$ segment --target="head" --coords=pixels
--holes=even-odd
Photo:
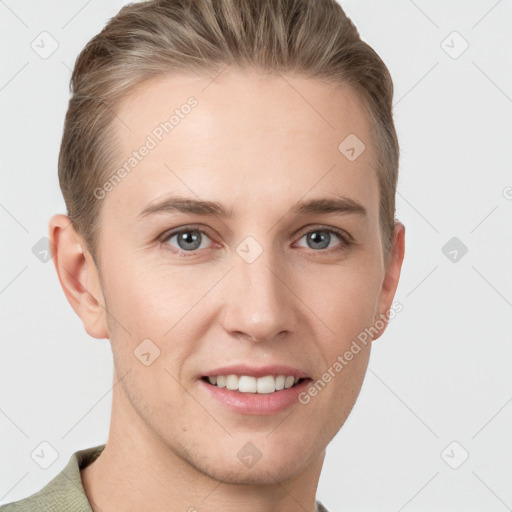
[[[203,474],[228,482],[259,482],[291,478],[317,460],[348,416],[361,389],[373,341],[384,332],[398,282],[404,251],[404,227],[394,218],[399,151],[392,115],[393,86],[388,70],[374,50],[361,40],[356,28],[334,0],[239,0],[168,0],[128,4],[84,47],[75,65],[59,161],[59,179],[69,215],[52,217],[49,233],[55,249],[54,261],[65,293],[91,337],[110,339],[117,378],[123,377],[114,394],[114,412],[130,418],[131,434],[160,445]],[[278,373],[300,372],[302,399],[285,408],[270,411],[266,394],[243,411],[216,398],[206,378],[233,364],[241,375],[271,365],[288,365]],[[241,462],[243,450],[256,450],[262,457],[251,468]]]

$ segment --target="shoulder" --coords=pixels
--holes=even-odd
[[[0,512],[74,512],[92,512],[91,508],[81,482],[80,470],[98,457],[105,445],[100,445],[75,452],[70,458],[66,467],[41,489],[35,493],[27,497],[17,501],[5,504],[0,506]]]

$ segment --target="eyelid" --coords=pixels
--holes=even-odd
[[[189,224],[167,230],[158,237],[159,242],[163,242],[174,236],[183,232],[192,231],[198,231],[202,233],[207,235],[210,239],[212,238],[208,232],[207,228],[205,226],[198,224]]]
[[[322,231],[333,232],[343,239],[347,242],[355,243],[355,239],[346,231],[342,229],[337,227],[318,224],[319,225],[309,225],[299,231],[300,234],[300,238],[305,235],[312,231]]]

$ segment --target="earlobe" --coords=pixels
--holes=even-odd
[[[405,227],[401,222],[396,222],[394,230],[392,248],[385,274],[379,299],[377,316],[381,318],[388,318],[393,302],[396,290],[398,286],[402,265],[405,253]],[[385,324],[373,338],[374,340],[380,337],[386,329],[388,321],[380,321]]]
[[[66,215],[56,214],[49,221],[49,237],[53,260],[60,283],[68,301],[76,313],[81,319],[88,334],[95,338],[108,338],[108,333],[103,295],[98,273],[96,266],[82,238],[76,231],[70,219]]]

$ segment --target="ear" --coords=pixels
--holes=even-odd
[[[51,217],[49,224],[49,236],[53,260],[60,283],[68,301],[81,320],[87,333],[94,338],[108,338],[108,333],[104,300],[99,274],[93,259],[89,252],[83,239],[76,231],[69,217],[58,214]]]
[[[392,307],[393,300],[398,284],[403,260],[405,253],[405,227],[401,222],[396,222],[393,235],[392,246],[382,286],[378,304],[378,310],[375,322],[380,319],[379,324],[384,323],[384,325],[379,329],[375,326],[378,331],[372,340],[375,340],[383,334],[387,326],[389,319],[389,312]]]

